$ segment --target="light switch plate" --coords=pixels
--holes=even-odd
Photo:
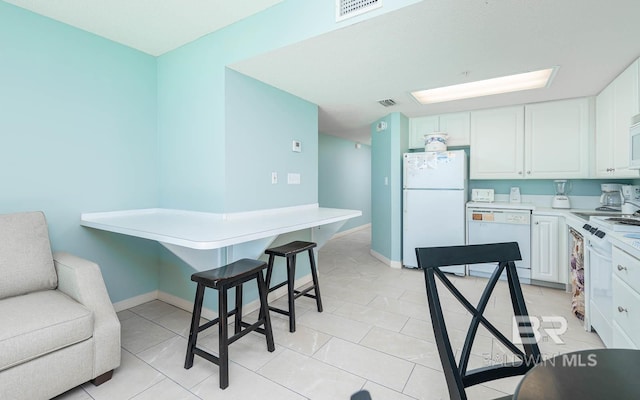
[[[301,152],[301,142],[299,141],[294,140],[292,143],[292,151],[295,152]]]
[[[288,173],[287,178],[287,183],[290,184],[300,184],[301,180],[300,179],[300,174],[298,173]]]

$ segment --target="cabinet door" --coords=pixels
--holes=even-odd
[[[531,239],[531,279],[552,282],[560,282],[559,271],[559,251],[558,247],[559,241],[559,217],[555,216],[547,216],[533,215],[531,228],[532,232]]]
[[[518,106],[470,112],[470,179],[514,179],[523,177],[524,114],[524,106]]]
[[[584,98],[525,105],[525,177],[538,179],[573,178],[587,178],[589,173],[588,163],[589,159],[589,100]]]
[[[595,165],[595,173],[596,177],[611,177],[613,174],[613,151],[614,145],[613,136],[613,110],[614,106],[613,95],[614,90],[613,83],[604,89],[596,98],[596,122],[595,145],[595,156],[596,160]]]
[[[456,113],[444,114],[439,116],[439,128],[442,132],[446,132],[448,136],[447,146],[469,146],[470,118],[470,112],[462,112],[460,113]]]
[[[409,148],[425,148],[424,135],[426,134],[435,132],[439,132],[439,116],[429,116],[427,117],[411,118],[410,121]]]
[[[613,128],[613,135],[612,142],[614,143],[613,154],[613,175],[616,177],[638,177],[637,171],[631,171],[627,169],[629,165],[629,130],[631,123],[631,118],[638,113],[638,61],[636,61],[614,80],[613,103],[614,101]]]

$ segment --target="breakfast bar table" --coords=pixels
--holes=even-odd
[[[93,213],[82,213],[81,218],[81,226],[157,241],[196,270],[201,271],[218,267],[242,258],[258,258],[271,243],[281,234],[310,229],[312,241],[316,242],[319,248],[327,242],[348,219],[357,217],[362,215],[361,211],[320,207],[315,204],[311,205],[256,211],[224,214],[157,208]]]

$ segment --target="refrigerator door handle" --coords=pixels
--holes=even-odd
[[[406,213],[407,213],[407,191],[405,190],[403,190],[403,212]]]

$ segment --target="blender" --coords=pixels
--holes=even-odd
[[[569,199],[567,195],[569,191],[569,182],[566,180],[554,180],[554,185],[556,194],[553,196],[552,203],[552,208],[563,209],[567,209],[571,207]]]

